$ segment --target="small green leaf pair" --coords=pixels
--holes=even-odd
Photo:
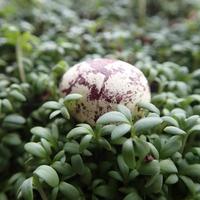
[[[36,169],[33,173],[34,175],[38,177],[43,181],[53,188],[55,188],[53,189],[55,196],[55,200],[56,198],[58,190],[55,195],[55,189],[57,188],[66,198],[70,200],[79,199],[80,195],[79,191],[74,186],[70,184],[65,182],[60,182],[59,184],[59,178],[56,171],[51,167],[46,165],[42,165]],[[20,188],[20,195],[22,195],[25,200],[33,200],[33,188],[35,188],[39,190],[40,193],[40,186],[35,182],[34,184],[34,177],[32,177],[27,179],[23,182],[23,183]]]
[[[54,110],[50,115],[49,118],[52,119],[59,115],[60,114],[66,119],[70,119],[70,115],[68,109],[68,104],[74,101],[78,100],[83,97],[79,94],[70,94],[65,97],[60,99],[59,102],[55,101],[49,101],[43,104],[42,107],[45,107],[43,108]]]

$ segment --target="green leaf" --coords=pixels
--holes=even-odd
[[[113,140],[112,139],[111,144],[117,145],[121,145],[120,146],[124,144],[124,142],[128,139],[125,137],[121,137],[115,140]]]
[[[3,99],[2,102],[2,107],[4,108],[5,106],[6,110],[11,111],[13,110],[13,107],[10,101],[11,100],[5,99]]]
[[[128,177],[129,169],[125,162],[124,161],[122,156],[120,154],[117,158],[118,165],[121,172],[124,178],[127,179]]]
[[[166,160],[161,160],[160,163],[160,169],[162,174],[169,173],[177,173],[178,171],[175,165],[171,159],[164,159]]]
[[[16,99],[17,100],[22,102],[26,101],[26,97],[18,91],[17,90],[13,90],[10,92],[10,96]]]
[[[137,121],[134,125],[136,132],[147,132],[151,129],[154,128],[162,123],[164,121],[159,117],[146,117],[148,118],[144,118]]]
[[[150,148],[150,150],[154,157],[155,158],[158,160],[159,160],[159,153],[155,146],[151,143],[149,142],[147,142]]]
[[[200,147],[195,147],[191,149],[191,153],[192,152],[197,155],[200,156]]]
[[[125,106],[121,104],[117,106],[117,110],[126,116],[126,118],[130,121],[132,121],[132,115],[130,110]]]
[[[163,183],[163,175],[159,174],[154,175],[152,178],[151,178],[149,182],[151,183],[149,184],[148,182],[145,186],[149,192],[150,191],[152,193],[159,193],[161,191]]]
[[[67,108],[64,106],[62,106],[60,110],[62,115],[63,115],[64,118],[69,119],[70,119],[70,115]]]
[[[22,197],[26,200],[33,200],[33,188],[32,181],[32,177],[31,177],[27,179],[22,183],[22,184],[20,188]]]
[[[129,173],[129,179],[130,181],[135,179],[139,174],[138,170],[135,169],[133,170]]]
[[[78,100],[82,98],[82,95],[80,94],[72,93],[74,94],[70,94],[65,97],[64,98],[64,102],[71,101]]]
[[[107,113],[106,113],[100,117],[99,118],[96,123],[99,124],[106,124],[120,122],[125,123],[129,123],[128,119],[121,113],[116,111],[112,111]]]
[[[69,153],[74,154],[78,154],[79,152],[79,147],[80,149],[79,144],[70,142],[67,142],[64,147],[64,150],[68,152]]]
[[[51,193],[51,196],[50,200],[56,200],[58,195],[59,187],[58,186],[54,188],[53,189]]]
[[[89,167],[85,167],[83,175],[81,175],[81,181],[85,184],[89,186],[90,186],[93,176],[92,171]]]
[[[188,176],[195,177],[200,177],[200,164],[190,164],[192,165],[188,165],[181,170],[181,173]]]
[[[131,127],[131,125],[127,124],[121,124],[117,126],[113,129],[113,130],[111,134],[111,138],[112,140],[117,139],[121,137],[130,131]]]
[[[70,138],[79,136],[87,134],[90,134],[90,132],[87,128],[83,127],[77,127],[73,129],[67,134],[67,138]]]
[[[160,111],[159,110],[156,106],[151,103],[147,102],[141,102],[137,104],[140,108],[142,108],[146,109],[151,112],[153,112],[159,115],[160,115]]]
[[[45,150],[42,146],[41,144],[33,142],[28,142],[30,143],[26,143],[24,147],[27,152],[33,155],[39,157],[44,158],[48,155],[47,154]]]
[[[0,87],[0,89],[4,89],[6,87],[10,84],[10,81],[6,80],[1,78]],[[1,58],[0,63],[0,65],[4,63],[5,65],[5,60],[4,62]],[[2,44],[2,43],[1,42],[1,44]],[[2,76],[1,75],[1,77],[2,77]]]
[[[62,150],[60,151],[55,155],[53,160],[55,161],[60,160],[62,160],[62,158],[65,158],[65,152],[66,151]]]
[[[61,110],[56,110],[54,111],[50,114],[49,119],[52,119],[61,113]]]
[[[16,44],[17,40],[18,36],[19,38],[20,33],[17,27],[13,26],[9,26],[5,28],[7,29],[6,30],[5,33],[4,33],[8,43],[14,45]]]
[[[186,118],[186,114],[185,110],[178,108],[176,108],[171,111],[172,116],[173,116],[180,121],[185,119]]]
[[[109,124],[111,125],[106,125],[102,127],[101,132],[101,134],[102,136],[107,135],[109,134],[110,136],[110,134],[114,129],[116,126],[117,125]]]
[[[109,174],[111,177],[119,181],[123,182],[123,178],[122,177],[118,171],[110,171]]]
[[[200,95],[198,94],[193,94],[187,97],[187,98],[189,102],[197,101],[200,102]]]
[[[45,103],[41,106],[47,109],[52,109],[57,110],[61,108],[62,106],[62,104],[55,101],[49,101]]]
[[[59,161],[55,161],[52,165],[53,168],[57,170],[56,171],[65,176],[66,177],[70,177],[74,175],[75,173],[70,164],[63,162]]]
[[[161,117],[163,121],[164,122],[165,122],[170,125],[177,127],[179,127],[179,125],[177,121],[177,119],[176,121],[173,117],[169,116],[165,116]]]
[[[170,184],[168,185],[173,184],[174,184],[178,182],[178,176],[176,174],[172,174],[168,176],[165,182],[165,184]]]
[[[200,117],[198,116],[200,115],[192,115],[194,116],[189,116],[191,117],[187,118],[186,122],[187,124],[187,128],[191,128],[196,125],[197,122]]]
[[[107,142],[109,141],[104,138],[100,138],[98,141],[101,146],[106,149],[106,150],[111,151],[112,148],[109,142]]]
[[[172,126],[167,126],[164,130],[165,132],[173,135],[179,135],[186,134],[186,132],[179,128]]]
[[[48,128],[45,128],[37,126],[33,128],[30,130],[31,133],[41,138],[44,138],[50,141],[53,139],[50,131]]]
[[[54,66],[52,70],[54,75],[57,77],[61,77],[67,70],[68,68],[68,64],[63,60],[60,61]]]
[[[59,182],[59,178],[56,172],[52,167],[46,165],[42,165],[38,167],[33,173],[46,182],[49,186],[54,187],[58,186]]]
[[[59,132],[58,127],[56,123],[52,123],[51,127],[51,131],[53,138],[57,140],[59,136]]]
[[[93,137],[92,135],[85,135],[82,139],[80,143],[80,150],[81,152],[86,149],[89,145],[89,144]]]
[[[134,169],[135,167],[135,159],[134,148],[133,144],[132,139],[127,139],[124,143],[122,147],[122,155],[124,159],[125,162],[130,169]]]
[[[21,128],[23,124],[25,124],[26,121],[25,118],[17,114],[10,114],[12,115],[8,115],[4,118],[3,123],[3,127],[12,128]]]
[[[113,187],[108,185],[99,185],[101,186],[97,186],[94,190],[94,194],[95,194],[106,199],[109,199],[113,200],[114,198],[115,192]]]
[[[65,182],[61,182],[59,186],[59,189],[61,193],[65,196],[67,200],[78,200],[80,198],[80,194],[78,190],[71,184]]]
[[[96,188],[97,186],[104,183],[104,180],[99,178],[98,178],[94,180],[92,184],[92,189]]]
[[[200,130],[200,124],[194,126],[189,130],[189,134],[193,133],[194,132],[199,132]]]
[[[41,143],[48,155],[51,155],[52,154],[51,145],[46,139],[42,138],[41,141]]]
[[[143,160],[145,157],[146,156],[148,155],[150,151],[150,147],[147,142],[142,140],[143,139],[137,138],[135,140],[134,138],[135,145],[135,149],[136,155],[141,159],[139,160]]]
[[[77,155],[73,155],[71,158],[71,162],[73,170],[78,174],[80,175],[83,174],[84,170],[85,167],[82,159],[80,155],[78,153]]]
[[[0,193],[0,199],[3,200],[8,200],[8,199],[5,193],[1,192]]]
[[[6,144],[16,146],[16,145],[20,145],[22,141],[21,140],[18,134],[13,133],[9,133],[11,134],[8,134],[3,137],[2,138],[2,142]]]
[[[20,172],[16,173],[13,175],[8,179],[8,183],[9,185],[13,185],[17,180],[24,179],[23,182],[25,180],[24,177],[24,173]]]
[[[155,175],[155,174],[160,172],[160,166],[158,161],[157,160],[153,160],[147,163],[143,163],[138,170],[140,174],[145,175]]]
[[[166,142],[162,147],[160,154],[161,157],[164,158],[170,157],[171,155],[178,151],[179,151],[182,146],[182,140],[180,136],[174,136],[172,137],[168,140]]]
[[[195,184],[192,179],[191,179],[188,177],[184,176],[180,176],[180,180],[181,178],[182,180],[185,184],[189,190],[193,195],[196,193],[196,188]]]
[[[93,130],[91,126],[89,124],[83,123],[77,124],[78,127],[83,127],[89,130],[91,134],[93,134]]]
[[[142,200],[142,199],[136,191],[132,192],[125,196],[126,197],[122,200]]]

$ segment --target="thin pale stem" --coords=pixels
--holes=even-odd
[[[140,25],[144,25],[146,16],[146,2],[147,4],[146,0],[138,0],[138,7],[139,21]]]
[[[181,150],[181,153],[185,152],[184,151],[185,146],[189,136],[188,134],[184,136]]]
[[[133,139],[136,135],[136,132],[134,127],[133,126],[132,124],[131,132],[131,136]]]
[[[35,176],[33,176],[33,183],[35,186],[40,195],[42,200],[48,200],[48,198],[46,194],[43,189],[39,180],[39,177]]]
[[[22,48],[20,42],[20,37],[19,35],[17,39],[16,50],[16,54],[17,62],[19,73],[20,78],[22,82],[25,82],[26,80],[24,69],[23,62],[23,53]]]
[[[48,200],[48,199],[44,191],[40,186],[38,189],[38,193],[39,192],[42,199],[43,200]]]

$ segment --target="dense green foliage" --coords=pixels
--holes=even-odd
[[[200,195],[200,131],[200,22],[200,5],[198,0],[149,0],[145,7],[145,1],[123,0],[76,0],[72,1],[30,0],[2,0],[0,4],[0,174],[0,200],[23,198],[27,200],[37,199],[48,200],[53,199],[82,199],[167,200],[183,199],[188,200],[200,200]],[[105,114],[98,119],[95,127],[85,124],[80,124],[71,118],[68,109],[73,100],[75,104],[81,96],[77,94],[61,97],[58,90],[59,80],[68,67],[82,60],[95,57],[107,57],[121,59],[135,65],[142,70],[148,79],[152,93],[152,103],[147,104],[141,103],[138,106],[145,111],[144,117],[140,119],[130,112],[125,106],[119,105],[118,110]]]

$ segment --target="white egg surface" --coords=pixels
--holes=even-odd
[[[135,105],[139,102],[150,102],[151,97],[149,87],[147,80],[142,72],[137,68],[132,65],[122,61],[109,59],[98,58],[96,59],[79,63],[70,68],[63,76],[60,86],[60,90],[63,95],[74,93],[80,93],[83,97],[75,105],[71,107],[71,114],[74,118],[80,122],[86,122],[94,126],[96,120],[103,114],[109,111],[116,110],[117,105],[120,104],[126,105],[133,113],[136,109]]]

